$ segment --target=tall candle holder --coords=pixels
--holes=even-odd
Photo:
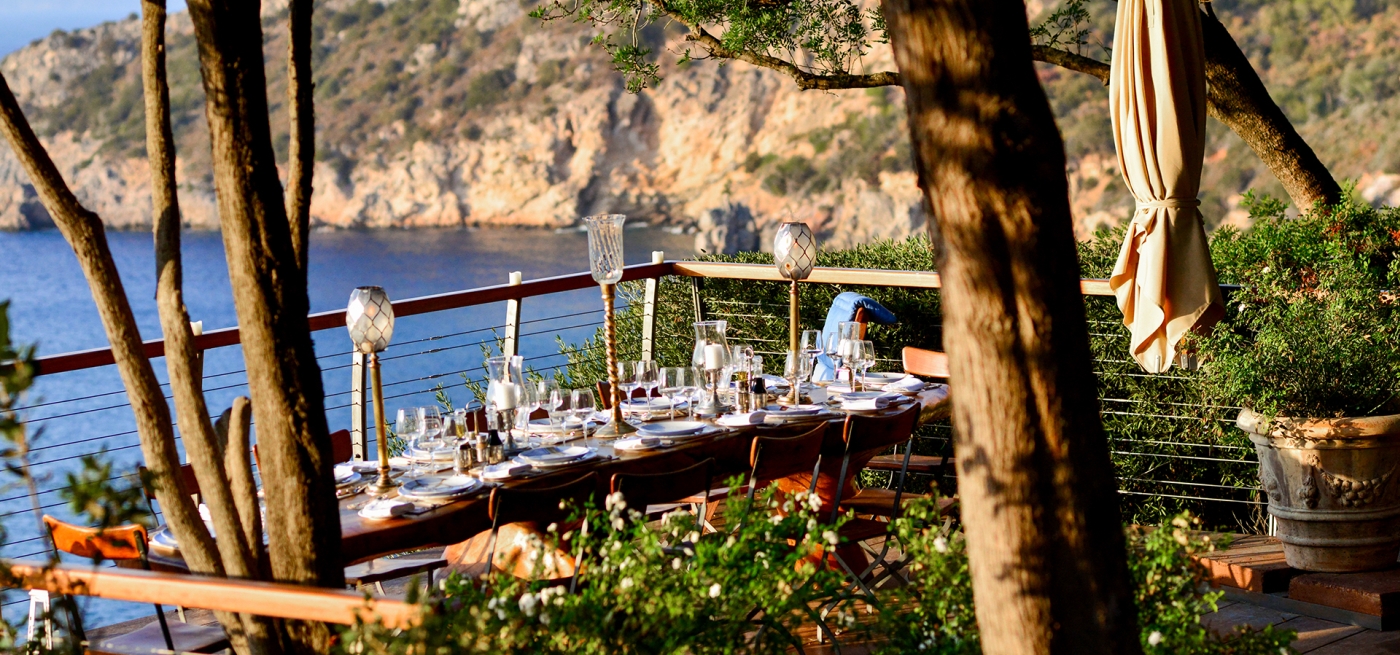
[[[800,318],[798,282],[809,277],[814,267],[817,249],[815,238],[810,228],[806,223],[796,222],[784,222],[775,236],[774,247],[774,257],[781,276],[791,281],[790,290],[790,342],[789,351],[797,352],[799,348]],[[794,383],[790,393],[790,402],[797,405],[800,401],[800,387]]]
[[[389,462],[387,421],[385,415],[378,353],[386,349],[391,340],[394,324],[394,315],[391,302],[383,289],[375,285],[356,288],[351,294],[346,314],[347,329],[356,350],[367,355],[367,367],[371,375],[377,441],[378,467],[378,478],[367,490],[371,495],[382,496],[396,489],[397,485],[393,481]]]
[[[635,433],[637,429],[624,421],[617,362],[616,329],[614,313],[615,287],[622,280],[624,266],[623,235],[623,226],[626,216],[619,214],[604,214],[582,218],[588,232],[590,268],[593,277],[602,288],[602,297],[605,308],[605,340],[612,413],[612,421],[596,430],[595,436],[607,438]]]

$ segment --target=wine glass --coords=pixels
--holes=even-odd
[[[546,438],[546,445],[551,445],[560,441],[567,430],[568,419],[573,415],[572,396],[570,390],[561,390],[557,386],[549,391],[549,395],[544,404],[549,414],[549,422],[552,428],[558,425],[559,431],[552,430]]]
[[[580,421],[586,442],[589,435],[589,422],[595,410],[595,395],[593,390],[589,388],[572,389],[571,396],[571,406],[574,416]]]
[[[636,361],[623,361],[618,363],[618,373],[620,396],[620,402],[625,410],[630,403],[633,393],[638,387],[637,375],[638,369]]]
[[[862,387],[866,386],[866,375],[868,371],[876,362],[876,355],[872,340],[862,340],[853,342],[853,356],[854,366],[860,369]]]
[[[705,377],[702,369],[694,366],[682,367],[682,385],[679,393],[689,402],[690,410],[693,416],[696,403],[702,402],[700,396],[704,386]]]
[[[842,339],[838,331],[827,335],[823,343],[823,351],[832,362],[835,369],[833,375],[833,381],[839,381],[839,371],[844,366],[846,356],[849,352],[849,340]]]
[[[810,374],[810,365],[811,361],[807,353],[800,351],[788,351],[785,358],[783,374],[789,381],[791,388],[795,393],[791,396],[795,405],[801,401],[800,384],[805,377]]]
[[[669,415],[670,420],[675,420],[675,401],[677,394],[681,393],[684,387],[686,368],[678,367],[668,367],[660,369],[660,394],[668,401]]]
[[[400,408],[397,412],[395,427],[396,434],[407,442],[408,452],[404,453],[409,456],[410,462],[414,461],[412,452],[417,446],[417,442],[421,433],[421,424],[419,420],[417,408]],[[419,477],[419,472],[416,466],[409,466],[408,477],[414,478]]]
[[[636,379],[638,387],[642,389],[645,393],[644,397],[649,399],[654,391],[658,389],[660,385],[659,372],[656,361],[643,360],[636,363]]]
[[[436,451],[444,445],[443,438],[444,433],[441,412],[436,406],[427,406],[418,408],[418,415],[420,428],[416,446],[422,457],[414,459],[415,463],[425,464],[425,473],[432,474],[436,468]]]
[[[807,355],[809,359],[814,361],[817,356],[823,353],[822,330],[804,330],[801,335],[800,342],[801,351]],[[809,361],[809,372],[813,365]]]

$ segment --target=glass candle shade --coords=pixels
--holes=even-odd
[[[777,232],[774,241],[774,257],[780,273],[784,279],[797,281],[806,279],[812,271],[817,251],[815,238],[810,228],[806,223],[794,222],[784,222]]]
[[[346,313],[346,322],[350,337],[356,350],[365,354],[381,352],[387,348],[392,336],[394,324],[394,312],[389,298],[383,289],[377,286],[366,286],[355,289],[351,294]]]
[[[605,214],[585,217],[582,219],[587,229],[589,245],[590,267],[592,275],[596,282],[602,285],[617,284],[622,279],[624,265],[623,228],[626,216],[619,214]]]

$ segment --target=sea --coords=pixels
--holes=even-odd
[[[506,283],[516,270],[527,280],[588,271],[587,234],[576,230],[478,228],[313,232],[310,243],[308,291],[312,312],[343,310],[354,287],[375,284],[398,300]],[[117,485],[141,464],[133,419],[114,366],[40,377],[21,404],[32,449],[31,461],[39,483],[42,512],[79,522],[61,492],[86,455],[97,455],[110,466]],[[0,232],[0,302],[8,302],[11,338],[19,344],[34,344],[40,356],[106,347],[107,340],[88,287],[74,254],[58,231]],[[439,389],[458,406],[473,399],[464,382],[484,377],[482,357],[496,351],[507,311],[505,302],[405,318],[396,322],[392,345],[382,356],[386,404],[392,418],[395,409],[434,403]],[[541,371],[563,364],[559,343],[578,343],[594,334],[603,314],[597,287],[523,301],[520,349],[529,366]],[[219,232],[186,232],[183,236],[184,294],[191,318],[210,330],[238,324]],[[108,232],[108,240],[143,338],[159,338],[153,241],[150,232]],[[327,416],[333,430],[349,427],[350,344],[345,330],[335,329],[313,333],[326,392]],[[31,500],[15,476],[3,471],[0,485],[0,523],[5,535],[0,553],[7,557],[44,557]],[[241,351],[236,345],[205,353],[206,396],[211,412],[219,412],[247,390]],[[625,230],[626,263],[648,263],[656,250],[673,260],[693,254],[694,237],[643,226]],[[84,624],[99,627],[152,613],[150,605],[85,600]],[[28,611],[27,596],[10,590],[3,597],[3,617],[10,622],[22,621]],[[165,361],[152,361],[158,379],[166,380]]]

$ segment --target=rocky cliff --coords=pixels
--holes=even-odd
[[[607,211],[682,229],[704,228],[700,247],[714,249],[766,243],[775,223],[793,217],[814,222],[827,244],[838,245],[917,233],[925,221],[906,146],[899,90],[803,92],[772,71],[706,62],[677,66],[667,54],[661,83],[638,94],[629,94],[586,28],[571,24],[540,25],[519,2],[401,0],[389,3],[329,2],[318,7],[316,40],[318,153],[312,211],[317,226],[370,228],[468,225],[571,226],[583,215]],[[132,19],[68,33],[57,32],[5,58],[0,67],[79,197],[115,228],[134,228],[149,224],[149,181],[144,157],[139,76],[139,21]],[[180,196],[185,223],[196,229],[217,226],[198,73],[188,16],[178,13],[169,26],[172,103],[179,147]],[[14,157],[0,153],[0,229],[43,227],[48,218]],[[275,6],[263,11],[273,124],[279,152],[285,154],[285,11]],[[656,30],[651,36],[659,47],[679,48],[681,33]],[[888,67],[888,55],[876,54],[867,64]]]

